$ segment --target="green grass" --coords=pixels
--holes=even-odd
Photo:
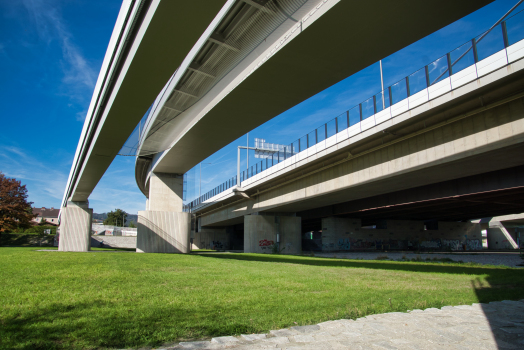
[[[509,299],[524,299],[524,270],[496,267],[480,267],[446,263],[345,260],[296,256],[214,253],[183,255],[92,252],[79,253],[36,252],[34,248],[0,248],[1,276],[0,347],[6,349],[69,349],[124,348],[159,345],[182,340],[208,338],[213,336],[263,332],[295,325],[313,324],[331,319],[362,317],[369,314]]]

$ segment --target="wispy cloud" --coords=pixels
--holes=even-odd
[[[5,146],[0,149],[0,163],[2,166],[0,169],[5,175],[22,181],[22,183],[27,185],[30,201],[34,201],[36,206],[52,206],[59,207],[64,191],[67,180],[67,174],[63,171],[45,164],[34,157],[27,154],[18,147],[10,146]]]
[[[22,0],[22,4],[27,11],[32,24],[34,25],[41,39],[48,45],[55,41],[59,42],[62,52],[62,58],[60,63],[63,73],[62,81],[67,87],[67,94],[71,99],[84,102],[86,94],[89,96],[95,85],[97,76],[97,72],[93,68],[74,42],[74,38],[64,21],[58,7],[54,1],[38,0]],[[77,120],[83,120],[85,117],[85,113],[79,113],[75,116]]]

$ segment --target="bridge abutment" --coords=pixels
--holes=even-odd
[[[182,211],[183,195],[183,176],[176,174],[152,173],[150,179],[149,198],[146,203],[146,211],[138,211],[137,252],[156,253],[189,253],[190,249],[191,214]]]
[[[69,201],[66,207],[61,208],[60,236],[59,239],[59,251],[86,252],[90,250],[91,223],[92,219],[93,209],[90,210],[88,201],[82,202],[75,202]]]
[[[302,252],[301,233],[301,218],[294,216],[254,215],[246,215],[244,218],[244,253],[271,253],[276,249],[282,254],[299,254]]]

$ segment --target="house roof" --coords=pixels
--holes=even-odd
[[[58,218],[58,217],[60,210],[58,209],[50,208],[41,207],[43,208],[32,208],[33,215],[34,214],[35,214],[41,217],[52,218]]]

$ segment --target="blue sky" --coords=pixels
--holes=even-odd
[[[30,200],[38,207],[59,207],[86,113],[112,30],[121,4],[120,0],[0,0],[0,171],[10,177],[15,177],[27,185]],[[314,96],[250,132],[250,144],[255,137],[265,138],[267,142],[288,144],[381,90],[378,62]],[[385,86],[388,86],[462,44],[488,28],[515,4],[517,0],[500,0],[383,59]],[[145,198],[137,188],[134,177],[134,157],[117,157],[100,182],[90,198],[91,207],[99,214],[119,207],[133,214],[144,208]],[[207,159],[202,167],[202,194],[236,173],[236,146],[247,144],[244,136]],[[199,166],[188,173],[187,199],[192,199],[198,194]],[[245,169],[245,152],[241,163]],[[251,154],[250,165],[256,161]]]

